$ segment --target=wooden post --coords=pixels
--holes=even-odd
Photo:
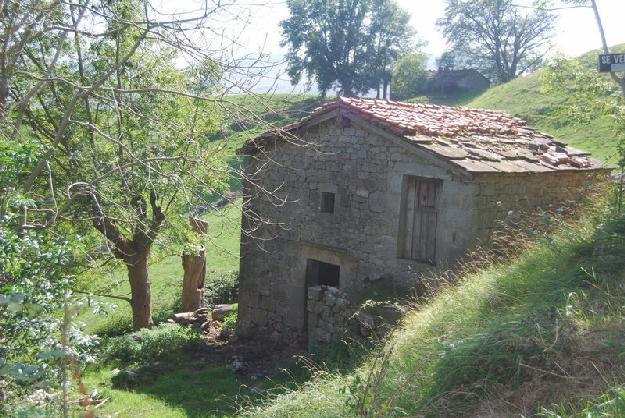
[[[202,307],[203,301],[203,295],[206,273],[206,263],[205,248],[202,246],[196,254],[182,254],[182,262],[184,274],[183,279],[182,302],[182,311],[187,312],[194,311]],[[202,235],[207,234],[208,223],[200,219],[190,216],[190,225],[197,234]]]

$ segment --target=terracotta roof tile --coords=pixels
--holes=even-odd
[[[609,168],[598,161],[590,159],[588,153],[572,148],[548,135],[527,127],[525,121],[500,111],[454,107],[419,103],[415,104],[390,101],[339,97],[314,110],[308,117],[278,130],[271,131],[247,142],[246,146],[253,148],[262,147],[265,141],[275,138],[281,133],[290,132],[302,127],[321,115],[338,110],[347,118],[364,120],[390,132],[417,146],[434,153],[469,171],[476,172],[485,171],[517,172],[521,171],[540,172],[567,169],[596,169]]]

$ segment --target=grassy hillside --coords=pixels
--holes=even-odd
[[[98,413],[125,416],[234,416],[241,406],[251,405],[244,414],[271,417],[368,416],[447,416],[474,414],[501,416],[541,414],[545,416],[576,416],[587,412],[599,416],[625,416],[625,372],[621,360],[625,354],[625,290],[622,271],[625,266],[625,217],[604,212],[573,227],[564,227],[559,234],[536,245],[516,259],[467,276],[457,285],[445,288],[428,303],[411,311],[383,349],[374,352],[354,373],[325,373],[296,389],[252,406],[278,386],[291,387],[290,378],[253,382],[236,378],[229,369],[214,363],[215,352],[192,351],[176,354],[175,358],[156,359],[140,370],[141,381],[130,388],[113,386],[113,375],[121,368],[139,365],[106,363],[83,376],[88,388],[96,388],[110,400]],[[614,161],[615,146],[609,120],[596,115],[587,125],[562,123],[558,110],[570,103],[567,94],[546,94],[542,91],[540,71],[479,94],[447,99],[446,103],[503,110],[527,119],[531,125],[592,153],[599,158]],[[225,121],[213,144],[235,169],[239,164],[234,152],[246,140],[273,126],[280,126],[298,119],[320,103],[316,97],[303,95],[231,96],[224,105]],[[225,210],[208,212],[212,244],[208,251],[208,281],[238,269],[240,207],[231,204]],[[169,317],[178,306],[183,272],[178,255],[155,260],[150,266],[156,321]],[[113,335],[130,329],[130,309],[126,303],[98,297],[98,302],[114,302],[120,306],[108,315],[82,314],[79,319],[87,323],[89,331]],[[128,296],[129,291],[124,271],[119,268],[89,272],[105,293]],[[235,175],[230,182],[231,191],[239,189],[238,181]]]
[[[423,97],[415,98],[409,101],[428,101],[448,105],[494,109],[504,111],[527,120],[531,126],[565,141],[571,146],[591,152],[595,158],[614,164],[618,159],[616,155],[617,139],[613,129],[613,119],[598,112],[588,109],[587,122],[583,122],[566,115],[566,109],[577,104],[574,97],[574,91],[545,91],[543,77],[546,70],[539,70],[534,73],[520,77],[505,84],[494,86],[483,92],[470,92],[442,99]],[[594,70],[599,50],[593,50],[571,61],[580,63],[583,67]],[[625,45],[616,45],[612,49],[616,51],[624,50]],[[608,76],[597,74],[597,78]]]
[[[354,417],[367,411],[370,416],[528,416],[539,413],[545,416],[575,416],[584,410],[601,410],[605,415],[588,416],[623,416],[624,391],[625,375],[625,288],[622,281],[625,262],[625,216],[612,214],[603,214],[571,227],[564,227],[558,234],[535,245],[515,260],[467,275],[457,286],[445,288],[428,303],[415,309],[404,318],[403,325],[388,341],[382,351],[376,353],[353,374],[326,376],[280,396],[263,406],[249,411],[249,415],[267,417]]]
[[[616,162],[616,152],[617,140],[613,131],[611,118],[599,114],[590,116],[590,123],[570,123],[563,119],[559,112],[565,107],[572,105],[569,92],[552,92],[546,93],[542,91],[542,70],[538,72],[524,76],[504,84],[493,87],[472,100],[462,103],[463,106],[502,110],[527,120],[529,125],[563,140],[573,147],[580,148],[592,153],[595,158],[612,163]]]

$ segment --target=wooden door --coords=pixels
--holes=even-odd
[[[436,245],[437,229],[438,199],[441,183],[439,179],[430,179],[413,176],[404,176],[400,230],[399,254],[401,258],[410,259],[435,264],[436,256]]]

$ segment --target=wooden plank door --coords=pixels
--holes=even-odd
[[[429,263],[435,265],[436,255],[437,218],[438,212],[438,198],[441,181],[436,179],[429,179],[412,176],[406,176],[404,182],[400,228],[400,253],[400,257]]]

